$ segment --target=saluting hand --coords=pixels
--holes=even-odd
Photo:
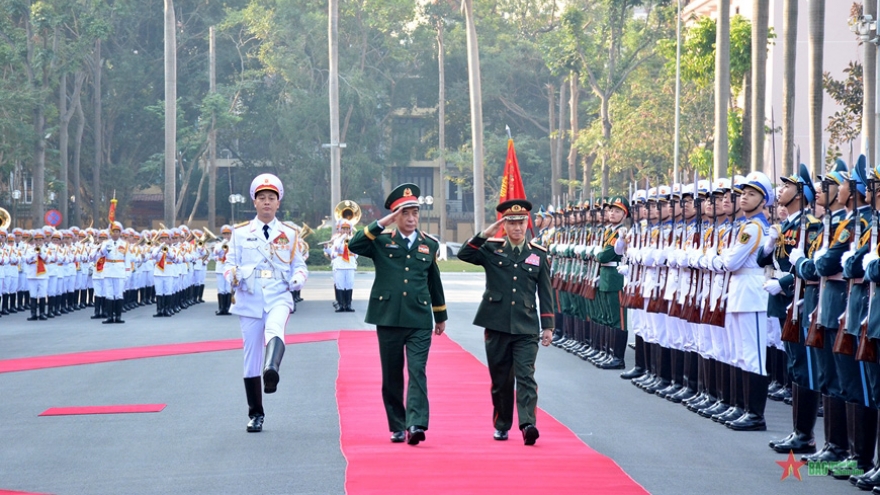
[[[400,217],[403,208],[398,208],[398,209],[387,215],[378,221],[379,224],[386,228],[393,224],[395,224]]]
[[[492,224],[482,231],[481,236],[486,238],[494,236],[498,232],[502,226],[505,220],[503,218],[498,220]]]

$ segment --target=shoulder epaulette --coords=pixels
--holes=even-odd
[[[807,214],[806,218],[807,218],[809,224],[817,224],[822,222],[818,219],[818,218],[811,214]]]
[[[302,228],[291,222],[282,221],[281,223],[286,226],[294,230],[298,233],[300,232]]]
[[[547,252],[547,248],[539,244],[538,244],[534,241],[530,241],[529,244],[532,247],[538,249],[542,251]]]
[[[439,245],[439,239],[433,235],[428,233],[422,232],[423,235],[428,238],[438,243]]]
[[[487,243],[488,242],[502,243],[506,241],[504,240],[506,239],[502,238],[491,237],[487,239]]]
[[[234,228],[237,229],[245,226],[249,224],[251,222],[249,221],[244,221],[240,223],[235,225]]]
[[[380,235],[385,234],[393,235],[395,231],[394,229],[389,228],[385,228],[380,234]]]

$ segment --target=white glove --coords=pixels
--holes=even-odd
[[[304,277],[300,273],[296,273],[289,282],[289,290],[294,291],[301,290],[305,282]]]
[[[688,257],[688,252],[684,250],[676,251],[676,261],[679,267],[687,267]]]
[[[816,252],[814,256],[814,259],[818,259],[822,257],[826,254],[828,250],[827,248],[823,248]]]
[[[670,268],[677,268],[680,266],[678,260],[678,252],[674,251],[675,252],[666,252],[666,265]]]
[[[641,260],[645,266],[654,266],[655,256],[656,250],[652,248],[645,248],[641,255]]]
[[[771,227],[765,241],[763,245],[763,254],[767,255],[771,253],[775,250],[776,244],[779,234],[778,228]]]
[[[775,296],[782,292],[781,285],[777,279],[773,279],[766,281],[763,285],[763,289],[770,294]]]
[[[630,270],[629,265],[625,264],[624,264],[617,266],[617,270],[621,275],[625,276],[628,275],[628,274]]]
[[[841,266],[845,266],[847,262],[848,259],[855,255],[856,252],[854,250],[850,249],[843,254],[841,260]]]
[[[698,262],[698,266],[703,269],[707,269],[708,270],[710,266],[710,257],[714,255],[712,251],[708,252],[704,255],[699,257]]]
[[[805,258],[805,253],[803,249],[798,248],[794,248],[791,252],[789,256],[789,260],[791,264],[796,266],[800,259]]]
[[[654,263],[655,266],[660,266],[665,264],[669,254],[669,248],[664,249],[659,249],[655,252]]]
[[[712,259],[712,263],[711,268],[715,271],[719,273],[725,271],[725,267],[721,256],[716,255]]]
[[[688,266],[692,268],[700,268],[699,262],[701,257],[702,257],[702,253],[698,250],[694,250],[689,253],[687,261]]]
[[[592,254],[594,257],[596,256],[603,251],[604,251],[604,247],[600,246],[593,246],[593,249]]]
[[[862,263],[863,268],[866,272],[870,263],[875,260],[880,259],[880,255],[875,251],[865,254]]]
[[[615,244],[615,253],[618,254],[623,254],[626,250],[627,243],[625,237],[623,236],[619,236]]]

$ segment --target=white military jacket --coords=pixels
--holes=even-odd
[[[263,222],[256,218],[251,221],[235,229],[229,243],[224,276],[232,285],[235,290],[234,303],[229,310],[232,314],[254,318],[262,318],[264,313],[281,304],[292,311],[293,303],[290,291],[298,288],[308,277],[308,270],[300,252],[297,248],[298,232],[275,218],[269,224],[269,239],[264,238]]]
[[[131,262],[131,258],[129,254],[129,247],[127,243],[121,239],[117,241],[111,239],[104,242],[98,252],[99,257],[103,256],[105,258],[103,270],[103,274],[104,278],[126,278],[128,275],[126,271],[127,264]]]

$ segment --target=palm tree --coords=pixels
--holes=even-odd
[[[877,48],[875,44],[870,42],[863,43],[865,51],[863,67],[864,92],[862,117],[863,143],[869,163],[873,164],[877,163],[875,156],[876,117],[875,113],[876,103],[876,52]],[[865,1],[863,15],[869,15],[873,18],[877,19],[877,4],[872,1]]]
[[[754,17],[753,22],[751,50],[752,58],[752,92],[751,96],[752,110],[750,171],[756,171],[765,169],[763,162],[764,158],[765,103],[766,99],[767,46],[769,17],[769,6],[767,0],[753,0]]]
[[[797,29],[798,5],[796,0],[785,0],[783,7],[783,58],[784,62],[783,83],[782,132],[782,154],[783,176],[791,176],[799,165],[794,163],[794,124],[795,108],[794,104],[796,81]]]
[[[730,7],[729,2],[722,1],[718,3],[718,13],[716,35],[715,93],[715,125],[714,148],[714,178],[726,177],[728,173],[728,129],[727,124],[730,95]]]
[[[824,156],[822,156],[822,127],[823,87],[824,28],[825,16],[825,0],[812,0],[809,4],[808,15],[809,29],[808,46],[809,50],[808,71],[809,132],[810,161],[814,175],[824,174]]]

